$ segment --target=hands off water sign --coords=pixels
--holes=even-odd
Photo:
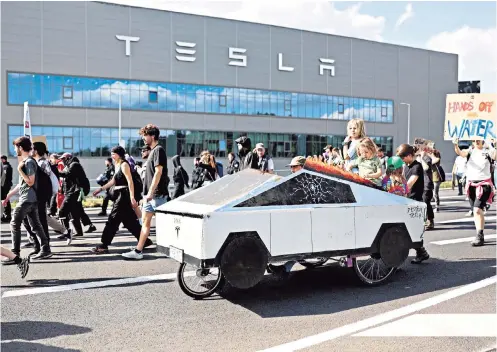
[[[488,140],[496,138],[497,132],[497,94],[448,94],[446,100],[446,109],[444,131],[444,140],[451,140],[456,137],[462,140]]]

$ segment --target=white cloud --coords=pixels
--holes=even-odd
[[[343,10],[337,9],[332,2],[318,1],[309,2],[293,1],[268,1],[256,0],[234,1],[171,1],[141,0],[139,6],[159,9],[203,15],[268,24],[346,36],[379,41],[383,40],[382,36],[386,19],[382,16],[373,16],[361,13],[361,4],[352,4]],[[136,5],[136,1],[128,0],[115,0],[110,2],[128,5]]]
[[[414,16],[413,8],[411,3],[409,3],[406,5],[405,12],[401,14],[397,21],[395,25],[395,29],[397,29],[403,24],[410,18]]]
[[[497,82],[496,78],[497,72],[497,53],[495,44],[497,41],[497,29],[494,28],[484,29],[465,26],[452,32],[442,32],[430,38],[427,44],[428,49],[445,52],[459,54],[459,81],[474,80],[482,80],[481,86],[482,92],[497,92]]]

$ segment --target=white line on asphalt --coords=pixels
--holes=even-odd
[[[495,332],[497,325],[497,314],[415,314],[396,321],[382,325],[378,327],[353,335],[355,337],[495,337]]]
[[[11,297],[15,297],[29,295],[67,291],[100,287],[112,286],[154,281],[161,280],[175,280],[177,273],[168,273],[170,274],[165,274],[146,276],[132,278],[108,280],[74,284],[46,287],[32,288],[17,290],[7,291],[2,294],[2,298]],[[188,272],[185,272],[185,276],[191,276],[195,275],[195,271]]]
[[[453,204],[465,203],[465,201],[450,201],[448,202],[441,202],[440,206],[448,205]],[[433,202],[430,204],[435,205],[437,204]]]
[[[412,304],[381,314],[353,323],[342,326],[319,334],[310,336],[288,343],[264,350],[265,352],[274,351],[294,351],[310,347],[316,345],[364,330],[408,315],[430,307],[460,296],[470,293],[477,290],[497,283],[497,275],[471,284],[466,285]]]
[[[444,245],[458,243],[470,242],[474,240],[475,238],[474,236],[472,237],[459,238],[455,239],[445,240],[430,242],[431,244],[440,245]],[[493,239],[497,238],[497,235],[485,235],[485,240],[489,239]]]
[[[459,223],[464,223],[469,222],[467,223],[472,223],[474,222],[474,218],[472,217],[466,217],[464,218],[456,219],[437,222],[436,223],[436,224],[440,224]],[[497,217],[497,216],[486,216],[485,219],[485,221],[495,220]]]

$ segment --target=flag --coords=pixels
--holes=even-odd
[[[24,127],[24,135],[29,138],[31,139],[32,137],[31,126],[29,110],[28,102],[24,102],[24,119],[23,123]]]

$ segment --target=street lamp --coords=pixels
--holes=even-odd
[[[409,145],[410,137],[410,106],[412,106],[408,103],[400,103],[400,105],[407,105],[408,109],[408,114],[407,131],[407,142]]]

